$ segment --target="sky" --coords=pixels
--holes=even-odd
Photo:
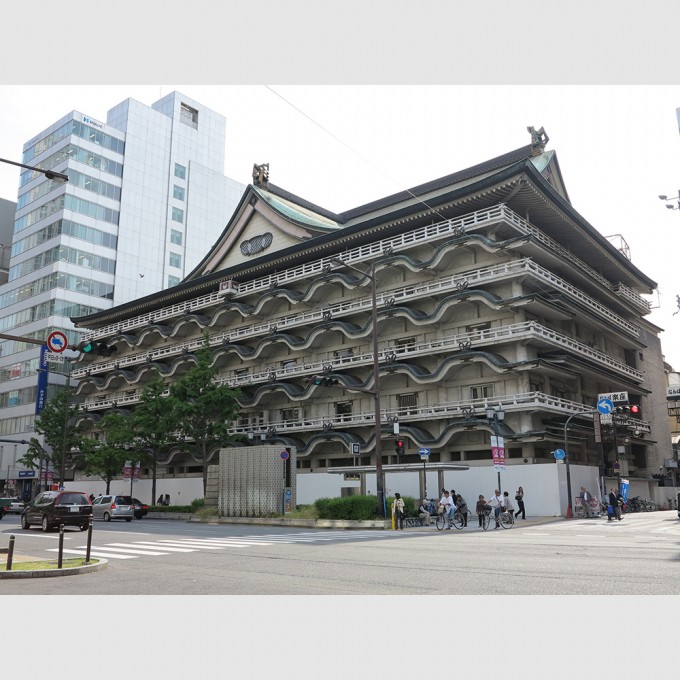
[[[675,111],[680,105],[680,4],[675,0],[651,0],[633,5],[608,0],[451,2],[447,0],[345,0],[341,3],[301,0],[218,3],[208,0],[130,0],[70,7],[45,0],[33,0],[6,11],[0,53],[0,157],[20,161],[23,143],[73,109],[99,119],[124,98],[133,97],[148,105],[175,89],[225,115],[228,125],[225,174],[245,184],[251,181],[252,163],[269,163],[271,182],[329,210],[341,211],[479,163],[529,143],[527,126],[544,127],[557,155],[572,205],[603,235],[621,234],[629,246],[633,263],[660,285],[651,320],[666,331],[661,336],[667,359],[680,369],[680,314],[674,316],[680,285],[674,278],[680,234],[680,211],[666,210],[658,194],[677,195],[680,185],[680,139]],[[198,664],[216,674],[227,668],[248,669],[249,675],[305,679],[437,674],[441,668],[512,677],[566,679],[581,671],[608,675],[623,659],[627,672],[658,677],[672,664],[672,654],[660,652],[656,626],[635,630],[635,650],[605,647],[601,623],[616,612],[637,620],[655,620],[677,600],[639,597],[358,597],[308,598],[206,597],[113,598],[102,596],[70,598],[68,604],[91,615],[104,610],[120,618],[132,612],[145,624],[142,637],[124,646],[125,663],[170,678],[183,677]],[[433,630],[444,611],[463,632],[463,643],[418,642],[417,624],[427,620]],[[523,636],[482,640],[474,633],[496,622],[521,625]],[[16,201],[18,169],[0,163],[0,197]],[[44,606],[44,598],[6,595],[3,602],[14,610]],[[111,663],[98,657],[95,637],[77,655],[94,669]],[[485,575],[496,574],[499,593],[504,593],[501,553],[496,563],[479,565]],[[8,650],[26,645],[21,626],[4,632]],[[61,659],[63,651],[57,640],[41,642],[43,651]],[[452,565],[425,565],[455,579],[455,550],[451,550]],[[169,652],[166,640],[181,627],[182,649]],[[7,670],[26,670],[20,653],[4,660]],[[326,635],[308,636],[313,621]],[[568,651],[577,641],[579,654]]]
[[[680,288],[675,272],[680,239],[680,210],[668,210],[659,194],[676,198],[669,202],[677,208],[680,191],[680,136],[676,111],[680,106],[680,85],[372,85],[179,85],[59,85],[0,85],[0,157],[21,162],[23,143],[74,109],[104,122],[108,110],[130,96],[148,106],[175,89],[225,116],[227,125],[224,174],[244,184],[250,183],[253,163],[269,163],[271,182],[328,210],[340,212],[474,165],[530,143],[527,126],[543,127],[550,138],[546,148],[555,150],[572,205],[590,224],[620,248],[627,248],[632,263],[658,283],[657,293],[649,297],[653,310],[647,318],[662,329],[662,345],[667,361],[680,371],[680,316],[676,299]],[[16,201],[19,168],[0,163],[0,197]]]

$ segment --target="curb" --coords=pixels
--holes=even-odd
[[[96,571],[108,567],[108,559],[96,558],[100,561],[94,564],[58,569],[40,570],[0,571],[0,580],[5,579],[39,578],[42,577],[57,577],[77,575]]]
[[[331,528],[354,529],[375,529],[380,530],[391,529],[391,520],[369,520],[365,521],[355,520],[333,520],[327,519],[323,520],[279,518],[214,517],[206,518],[191,516],[189,521],[193,522],[213,524],[231,524],[254,525],[284,526],[308,528]]]

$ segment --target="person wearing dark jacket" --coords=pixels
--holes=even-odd
[[[613,517],[614,517],[620,521],[622,518],[621,509],[621,505],[619,502],[620,494],[617,494],[614,488],[611,488],[609,495],[609,504],[613,509],[613,516],[609,513],[608,521],[612,521]]]

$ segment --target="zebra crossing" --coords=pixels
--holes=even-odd
[[[365,531],[352,531],[306,532],[287,534],[258,535],[239,537],[210,538],[190,537],[173,539],[137,540],[126,542],[97,543],[91,545],[90,556],[114,560],[133,559],[146,556],[150,557],[165,556],[175,553],[185,553],[227,550],[284,544],[320,543],[325,542],[375,540],[395,537],[392,532]],[[62,553],[77,556],[86,556],[87,545],[63,549]],[[48,548],[47,552],[58,552],[58,548]]]

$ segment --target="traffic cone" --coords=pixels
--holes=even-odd
[[[567,507],[566,518],[568,518],[568,519],[573,517],[570,504],[569,503]]]

